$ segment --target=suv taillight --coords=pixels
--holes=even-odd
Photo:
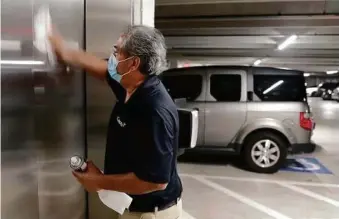
[[[311,114],[307,112],[300,112],[300,126],[305,129],[311,131],[313,128],[313,122],[311,116]]]

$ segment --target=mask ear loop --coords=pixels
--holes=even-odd
[[[123,60],[118,61],[118,63],[126,61],[135,57],[136,56],[133,56],[129,57]]]
[[[123,60],[121,60],[117,62],[117,67],[119,63],[125,61],[130,60],[128,59],[134,58],[134,56],[130,56],[132,57],[129,57]],[[121,78],[130,73],[131,73],[131,70],[121,75]]]
[[[121,78],[130,73],[132,72],[130,71],[127,72],[122,75],[121,74]]]

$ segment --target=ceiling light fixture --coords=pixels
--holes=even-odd
[[[42,61],[26,60],[0,60],[0,64],[3,65],[3,64],[6,65],[6,64],[9,65],[42,65],[45,63]]]
[[[285,40],[285,41],[278,46],[278,50],[282,50],[284,49],[291,44],[294,43],[297,38],[298,38],[297,35],[293,35],[289,37]]]
[[[328,71],[325,73],[330,74],[335,74],[339,72],[336,70],[332,70],[334,71]]]
[[[304,73],[304,77],[309,77],[310,75],[310,73]]]
[[[259,59],[254,62],[254,66],[257,66],[263,61]]]

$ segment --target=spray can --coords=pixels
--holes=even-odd
[[[77,171],[81,171],[82,172],[86,171],[87,167],[87,163],[85,161],[83,157],[77,155],[70,157],[70,166],[73,170]]]
[[[101,201],[108,207],[119,213],[121,215],[124,213],[125,209],[128,209],[132,201],[132,198],[126,194],[121,192],[106,190],[100,190],[97,192]],[[78,171],[82,172],[86,171],[87,167],[87,164],[83,157],[77,155],[70,157],[70,166],[74,171]]]

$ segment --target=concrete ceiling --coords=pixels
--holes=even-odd
[[[251,65],[258,59],[263,60],[260,65],[298,69],[310,72],[322,72],[339,69],[339,0],[333,0],[212,0],[208,1],[198,0],[156,0],[155,26],[164,33],[169,49],[169,56],[192,63],[211,64],[228,64]],[[277,50],[277,46],[293,34],[299,35],[297,40],[283,51]]]

